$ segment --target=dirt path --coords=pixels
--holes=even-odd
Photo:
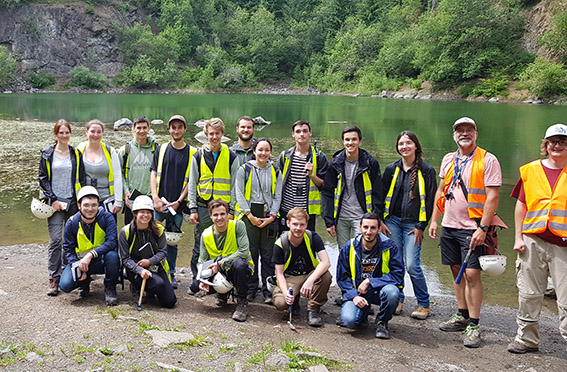
[[[236,323],[229,318],[236,305],[231,304],[226,308],[215,308],[214,298],[197,299],[186,294],[189,278],[180,273],[181,287],[177,290],[178,304],[173,310],[162,310],[152,302],[144,305],[143,311],[138,312],[130,297],[128,288],[119,291],[120,305],[109,309],[104,305],[102,281],[100,277],[91,284],[91,297],[82,300],[76,292],[51,298],[46,295],[46,247],[42,245],[17,245],[0,248],[0,370],[12,371],[162,371],[161,363],[193,371],[244,371],[287,370],[283,367],[271,367],[263,362],[273,358],[283,346],[317,350],[325,358],[309,361],[313,364],[326,363],[330,370],[377,371],[566,371],[566,344],[558,333],[558,316],[545,311],[542,320],[541,331],[543,342],[539,353],[520,356],[509,353],[504,349],[515,333],[515,310],[501,307],[484,306],[482,319],[483,343],[479,349],[467,349],[462,346],[461,335],[441,332],[436,326],[453,311],[454,303],[452,297],[434,297],[434,314],[426,321],[412,320],[408,315],[415,302],[411,297],[403,314],[390,322],[392,340],[376,340],[371,328],[354,332],[336,326],[335,321],[340,309],[331,303],[325,305],[325,326],[320,329],[308,328],[304,305],[300,317],[295,320],[300,333],[292,333],[279,313],[273,307],[254,302],[250,307],[251,316],[246,323]],[[193,343],[163,348],[153,345],[151,337],[142,331],[149,329],[173,330],[198,335]],[[337,290],[333,288],[330,298],[334,298]]]

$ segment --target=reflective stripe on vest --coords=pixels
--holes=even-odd
[[[93,242],[91,242],[85,233],[82,227],[82,222],[79,222],[79,227],[77,233],[77,247],[75,247],[75,251],[79,259],[83,258],[87,253],[103,244],[105,241],[106,232],[99,226],[98,222],[95,223]]]
[[[320,193],[319,189],[315,184],[311,177],[309,181],[308,202],[308,214],[322,214],[322,206]],[[311,161],[313,165],[312,174],[316,175],[318,166],[317,161],[318,150],[311,146]],[[286,179],[290,163],[290,158],[284,152],[284,165],[282,175],[282,179]]]
[[[165,156],[166,151],[170,144],[165,144],[160,147],[160,151],[158,157],[158,161],[156,173],[156,191],[159,195],[160,184],[163,167],[163,163]],[[189,145],[185,145],[189,147],[189,156],[188,163],[186,167],[184,178],[183,185],[180,191],[183,191],[188,183],[191,164],[193,156],[197,151],[195,148]]]
[[[250,202],[251,198],[251,193],[252,185],[251,187],[252,180],[251,173],[253,169],[253,165],[247,163],[241,166],[244,168],[245,180],[245,191],[244,195],[246,200]],[[275,197],[275,194],[277,177],[277,173],[274,165],[271,163],[271,176],[272,180],[271,189],[272,201]],[[237,219],[241,219],[244,215],[241,210],[237,202],[235,205],[235,209],[238,215]]]
[[[284,231],[274,244],[280,247],[284,251],[284,255],[289,254],[284,265],[283,271],[285,272],[291,262],[292,253],[291,248],[289,241],[289,231]],[[315,257],[312,251],[311,246],[311,239],[312,235],[311,232],[306,231],[303,236],[308,253],[314,267],[315,268],[318,266],[319,262]],[[283,237],[284,242],[281,241]]]
[[[362,174],[365,199],[366,212],[372,212],[373,207],[372,204],[372,185],[369,176],[368,171],[364,171]],[[344,190],[343,179],[343,175],[341,172],[338,176],[337,186],[334,191],[334,213],[333,217],[336,219],[338,215],[341,197]]]
[[[420,205],[419,214],[418,220],[421,222],[426,221],[426,210],[425,201],[426,197],[425,192],[425,182],[421,170],[418,169],[417,176],[420,201]],[[392,198],[398,176],[401,168],[397,165],[387,196],[386,194],[385,202],[384,219],[389,215],[389,211]]]
[[[353,285],[355,289],[357,288],[356,279],[356,257],[357,255],[353,244],[355,239],[354,238],[350,240],[349,263]],[[390,250],[388,249],[384,251],[383,250],[382,255],[381,274],[378,276],[383,276],[390,273],[389,263],[390,259]],[[398,286],[401,288],[403,286]],[[379,237],[376,239],[380,239]],[[365,248],[360,248],[363,249]]]
[[[213,231],[214,225],[205,229],[202,235],[204,244],[209,256],[209,260],[215,260],[219,257],[223,258],[231,255],[238,251],[237,237],[236,232],[236,225],[237,221],[233,220],[229,220],[224,245],[222,250],[219,250],[214,239],[214,233]],[[254,268],[254,263],[251,258],[250,252],[249,251],[247,261],[251,268]]]
[[[171,274],[169,271],[169,265],[166,257],[164,259],[160,261],[160,263],[165,272],[168,276],[170,283],[171,281]],[[128,224],[122,228],[125,234],[126,240],[129,241],[129,239],[131,224]],[[160,232],[158,236],[159,237],[161,237],[164,232],[165,228],[162,224],[158,223],[157,225]],[[134,245],[134,243],[136,238],[135,234],[130,245],[129,250],[129,251],[130,256]]]
[[[103,152],[105,158],[109,167],[108,180],[109,190],[110,196],[114,196],[114,173],[112,163],[112,156],[111,158],[112,151],[111,147],[100,142]],[[83,153],[88,143],[87,141],[80,143],[76,148]]]
[[[552,190],[540,160],[537,160],[520,167],[520,173],[524,188],[527,211],[523,221],[522,232],[527,234],[532,233],[537,234],[545,232],[547,228],[555,235],[563,238],[567,237],[567,192],[567,165],[561,172]]]
[[[80,176],[79,172],[80,158],[79,151],[76,147],[75,149],[76,165],[76,171],[74,183],[75,193],[76,198],[78,194],[78,192],[81,188],[80,179],[79,181]],[[51,165],[49,161],[49,159],[46,160],[46,165],[48,176],[48,181],[51,182]],[[42,195],[41,191],[39,195]]]
[[[198,194],[203,200],[220,199],[230,203],[231,199],[231,194],[230,153],[228,148],[225,144],[221,144],[221,149],[215,165],[214,171],[211,171],[207,164],[206,164],[204,151],[201,152],[200,173],[200,178],[198,182],[197,189]]]

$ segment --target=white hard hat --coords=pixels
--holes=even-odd
[[[277,282],[275,274],[274,276],[269,276],[266,280],[266,285],[269,292],[273,294],[274,291],[277,286]]]
[[[92,186],[83,186],[79,191],[77,195],[77,199],[80,204],[82,198],[86,196],[96,196],[100,201],[100,197],[97,190]]]
[[[487,275],[494,276],[499,276],[505,271],[506,267],[506,256],[500,254],[498,255],[484,255],[479,257],[479,261],[481,268]]]
[[[154,211],[154,207],[152,199],[148,196],[144,195],[139,195],[134,201],[132,207],[132,212],[140,210],[149,210]]]
[[[182,232],[171,232],[167,231],[165,232],[167,244],[170,245],[174,245],[178,244],[181,240],[182,238],[184,233]]]
[[[233,287],[233,286],[225,277],[222,273],[219,272],[213,277],[212,284],[213,287],[217,293],[224,294],[230,291]]]
[[[55,209],[36,198],[33,198],[31,204],[30,209],[31,207],[31,211],[34,215],[36,217],[40,219],[46,219],[52,216],[56,211]]]

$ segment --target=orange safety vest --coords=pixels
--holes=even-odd
[[[563,238],[567,237],[567,192],[567,165],[561,172],[552,190],[540,160],[537,160],[520,167],[520,173],[524,188],[527,210],[526,214],[523,221],[522,232],[528,234],[536,234],[545,232],[547,228],[555,235]]]
[[[483,214],[484,206],[486,199],[486,194],[484,182],[484,172],[485,156],[487,151],[479,147],[477,147],[474,154],[470,178],[468,186],[468,195],[467,197],[469,218],[481,218]],[[445,213],[445,195],[452,182],[455,164],[455,158],[454,158],[444,178],[444,188],[441,197],[437,200],[437,205],[441,212]]]

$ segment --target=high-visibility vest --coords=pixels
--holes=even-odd
[[[351,274],[352,279],[354,288],[357,288],[356,279],[356,257],[357,255],[354,246],[354,238],[350,240],[349,263]],[[389,263],[390,261],[390,250],[388,249],[382,252],[381,263],[381,272],[379,276],[380,277],[390,273]],[[401,284],[398,288],[404,288]],[[377,239],[381,239],[378,236]]]
[[[236,225],[237,221],[233,220],[228,220],[228,228],[226,232],[226,237],[222,251],[218,248],[214,239],[214,233],[213,231],[214,225],[205,229],[202,235],[204,244],[209,256],[209,260],[215,260],[219,257],[226,257],[231,255],[238,251],[237,237],[236,232]],[[254,264],[249,251],[247,261],[251,268],[254,268]]]
[[[159,194],[160,185],[162,173],[164,157],[168,147],[169,147],[169,144],[165,144],[160,147],[158,158],[158,162],[156,172],[156,192]],[[183,185],[180,191],[184,190],[188,182],[189,178],[190,169],[193,156],[198,150],[188,144],[189,148],[189,157],[184,176],[184,180]]]
[[[426,197],[425,192],[425,182],[421,170],[418,169],[417,173],[418,185],[420,201],[420,207],[418,221],[422,222],[427,220],[426,215],[426,208],[425,201]],[[393,176],[389,190],[386,196],[385,201],[384,219],[389,215],[391,202],[397,179],[399,175],[401,167],[397,166]]]
[[[311,177],[309,181],[308,198],[308,214],[322,214],[322,206],[320,193],[319,189],[315,184]],[[320,152],[311,145],[311,161],[313,165],[312,173],[316,175],[317,173],[317,157]],[[282,174],[282,178],[285,180],[288,174],[290,163],[290,157],[287,156],[288,152],[283,153],[284,165]]]
[[[367,170],[362,173],[364,191],[365,199],[366,212],[372,212],[373,207],[372,200],[372,184],[369,177],[368,170]],[[341,172],[338,176],[337,185],[334,191],[334,218],[336,219],[338,215],[342,194],[344,191],[344,186],[343,175]]]
[[[467,198],[468,204],[468,213],[470,218],[481,218],[483,214],[484,206],[486,199],[486,194],[484,182],[484,170],[485,156],[487,151],[479,147],[477,147],[474,154],[470,178],[468,188],[468,194]],[[454,172],[455,160],[454,158],[444,178],[444,188],[441,197],[437,200],[437,205],[441,212],[444,212],[445,197],[446,193],[452,182]]]
[[[211,171],[205,160],[205,156],[204,149],[201,153],[200,170],[200,176],[197,188],[198,195],[204,200],[220,199],[230,203],[231,199],[231,184],[230,161],[230,150],[225,144],[221,144],[221,149],[219,154],[213,171]]]
[[[93,241],[92,243],[85,233],[82,227],[82,221],[79,221],[79,227],[77,233],[77,247],[75,247],[76,254],[80,259],[84,257],[87,253],[103,244],[105,241],[106,233],[99,225],[97,221],[95,224]]]
[[[253,165],[249,164],[250,163],[246,163],[240,167],[244,168],[245,182],[245,190],[244,195],[246,200],[250,201],[251,198],[252,180],[251,174],[253,170]],[[278,172],[273,164],[270,165],[271,171],[271,176],[272,180],[271,189],[272,201],[275,196],[276,185],[277,181],[277,176]],[[244,214],[242,212],[237,202],[234,207],[238,215],[239,213],[238,219],[242,218]]]
[[[80,174],[79,176],[80,158],[79,151],[76,147],[74,151],[74,152],[76,160],[76,171],[74,183],[75,192],[75,196],[77,196],[79,191],[81,188],[80,179],[79,181]],[[46,166],[48,175],[48,179],[51,183],[51,165],[49,159],[46,160]],[[42,195],[41,191],[39,195]]]
[[[291,263],[292,253],[289,241],[289,231],[284,231],[274,244],[279,247],[284,251],[285,264],[283,270],[286,271],[290,263]],[[303,237],[308,253],[314,267],[315,268],[318,266],[319,262],[315,257],[311,249],[312,231],[306,230]]]
[[[101,145],[103,152],[105,158],[109,167],[108,182],[109,188],[109,192],[111,197],[115,195],[114,192],[114,172],[112,164],[112,157],[111,155],[113,151],[111,147],[101,142]],[[87,141],[80,143],[76,148],[84,154],[84,151],[88,143]]]
[[[129,246],[129,254],[131,255],[134,244],[136,237],[135,233],[133,236],[131,241],[130,238],[130,231],[132,227],[132,223],[130,223],[122,228],[125,234],[126,239],[130,245]],[[171,275],[169,271],[169,265],[166,257],[164,259],[160,261],[160,263],[162,267],[167,274],[170,282],[171,282]],[[164,226],[158,223],[157,225],[160,232],[157,237],[161,237],[163,235],[165,228]]]
[[[521,167],[520,170],[521,177],[524,187],[527,211],[523,221],[522,232],[528,234],[536,234],[545,232],[547,228],[555,235],[560,237],[567,238],[567,165],[561,172],[552,190],[540,160],[536,160]]]

